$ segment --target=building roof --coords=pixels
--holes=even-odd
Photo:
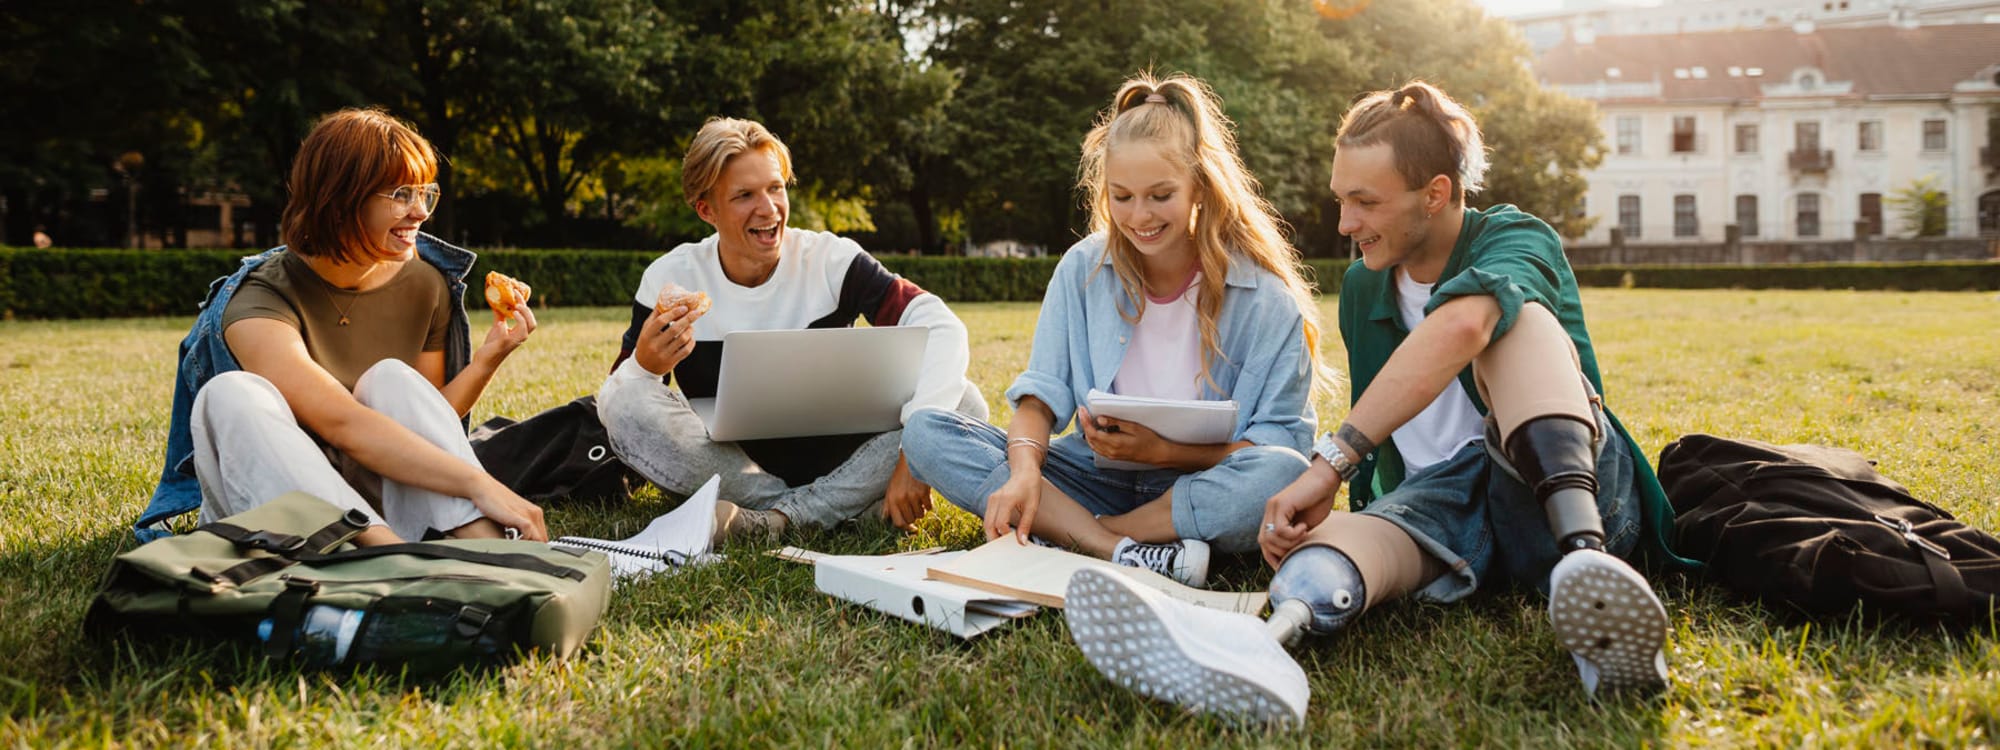
[[[1946,96],[1957,90],[2000,91],[2000,81],[1992,80],[2000,65],[2000,23],[1899,27],[1822,28],[1802,33],[1789,28],[1758,29],[1653,35],[1600,36],[1586,43],[1568,39],[1543,53],[1535,67],[1543,82],[1598,101],[1644,102],[1763,99],[1777,97],[1853,97]],[[1796,76],[1805,68],[1818,71],[1810,86],[1800,86]]]

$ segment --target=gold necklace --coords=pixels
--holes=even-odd
[[[340,305],[334,298],[331,291],[324,291],[329,301],[336,309],[339,314],[338,325],[344,327],[350,324],[348,313],[359,296],[359,291],[352,291],[345,306]],[[334,288],[332,284],[326,283],[326,289]]]

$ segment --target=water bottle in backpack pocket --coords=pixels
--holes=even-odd
[[[496,663],[511,655],[513,639],[491,627],[497,624],[489,611],[469,605],[455,606],[433,600],[383,600],[371,610],[348,609],[327,605],[314,605],[305,610],[286,645],[276,617],[260,620],[257,635],[271,658],[293,658],[308,666],[321,668],[369,664],[406,665],[412,674],[435,674],[463,665]]]

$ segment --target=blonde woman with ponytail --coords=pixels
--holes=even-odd
[[[1258,543],[1274,569],[1269,622],[1195,609],[1087,570],[1069,583],[1071,631],[1100,670],[1148,695],[1239,718],[1279,723],[1303,721],[1308,695],[1305,674],[1279,645],[1336,633],[1369,608],[1407,595],[1445,604],[1494,583],[1544,592],[1557,641],[1569,651],[1586,693],[1661,689],[1667,678],[1664,649],[1669,620],[1656,594],[1630,562],[1682,565],[1665,542],[1674,516],[1643,452],[1610,411],[1575,280],[1553,229],[1510,205],[1471,209],[1464,198],[1479,189],[1488,162],[1478,125],[1467,110],[1433,85],[1415,82],[1358,99],[1340,124],[1329,184],[1341,211],[1339,228],[1362,252],[1343,278],[1339,323],[1353,385],[1353,406],[1338,429],[1315,442],[1310,469],[1267,502]],[[1350,511],[1334,511],[1337,490],[1345,483]]]
[[[987,536],[1055,544],[1130,566],[1147,568],[1196,586],[1204,584],[1210,552],[1254,552],[1263,501],[1304,472],[1314,423],[1313,397],[1330,391],[1330,378],[1317,359],[1320,332],[1310,287],[1298,271],[1296,257],[1236,151],[1234,136],[1213,92],[1193,77],[1140,75],[1126,82],[1084,141],[1079,186],[1090,210],[1092,234],[1073,246],[1060,263],[1044,299],[1027,368],[1006,392],[1016,411],[1008,431],[943,410],[928,410],[909,420],[904,446],[913,473],[956,505],[982,517]],[[1235,400],[1240,410],[1229,443],[1183,444],[1162,438],[1144,425],[1089,413],[1084,400],[1091,390],[1183,400]],[[1096,468],[1098,457],[1160,467],[1137,471]],[[1050,441],[1074,420],[1077,430]]]

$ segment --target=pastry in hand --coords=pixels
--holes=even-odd
[[[514,315],[513,308],[517,305],[526,303],[531,293],[531,286],[495,271],[487,273],[485,285],[485,299],[496,315],[496,320],[506,320]]]
[[[669,282],[660,292],[657,298],[655,308],[656,313],[663,313],[677,306],[685,306],[688,315],[698,315],[707,311],[712,304],[712,300],[705,292],[686,289],[675,283]]]

